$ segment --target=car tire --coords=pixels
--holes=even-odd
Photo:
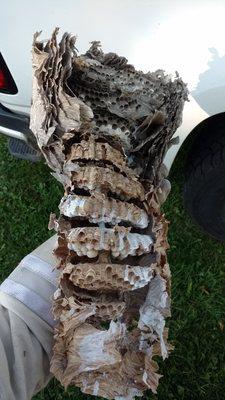
[[[184,195],[184,203],[187,210],[193,219],[203,230],[216,239],[223,242],[225,241],[225,128],[221,127],[213,134],[201,135],[193,142],[188,154],[185,172]]]

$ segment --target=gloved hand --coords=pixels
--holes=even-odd
[[[56,258],[53,254],[53,250],[56,244],[57,236],[55,235],[49,239],[25,257],[3,283],[0,287],[0,291],[16,298],[45,321],[53,328],[54,322],[51,313],[51,299],[56,287],[56,282],[57,272],[54,268],[56,264]]]
[[[50,371],[50,362],[53,340],[53,328],[55,324],[51,313],[52,301],[52,296],[56,288],[57,272],[54,268],[57,259],[53,256],[52,251],[56,244],[56,235],[53,236],[25,257],[0,287],[0,363],[1,367],[0,372],[0,396],[1,400],[30,400],[34,394],[46,385],[51,377]]]
[[[157,189],[157,195],[160,206],[161,205],[165,202],[169,194],[171,189],[171,185],[169,180],[167,179],[169,172],[165,164],[162,164],[159,172],[160,181],[159,185]]]

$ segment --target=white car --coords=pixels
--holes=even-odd
[[[185,105],[182,124],[175,134],[180,137],[179,143],[168,151],[164,163],[170,168],[181,145],[188,136],[192,138],[187,159],[185,174],[184,201],[189,212],[197,223],[206,231],[219,240],[225,241],[225,81],[225,26],[224,22],[225,8],[225,1],[157,0],[85,0],[78,2],[71,0],[60,1],[50,0],[40,0],[36,2],[27,0],[8,0],[1,9],[0,44],[0,133],[10,136],[9,147],[12,154],[32,160],[39,160],[40,154],[31,147],[36,146],[29,128],[29,115],[31,96],[31,49],[33,32],[43,30],[42,37],[48,38],[55,26],[60,26],[61,32],[68,31],[78,35],[77,47],[81,53],[85,51],[92,40],[101,40],[104,52],[113,51],[126,57],[135,67],[144,71],[162,69],[169,73],[178,72],[187,84],[190,92],[190,101]]]

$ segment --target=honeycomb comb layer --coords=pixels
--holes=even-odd
[[[114,225],[118,224],[122,222],[127,223],[135,227],[143,229],[148,226],[149,218],[146,212],[142,209],[137,206],[136,205],[110,198],[105,198],[105,196],[99,198],[98,193],[96,197],[90,196],[92,197],[69,194],[62,199],[59,207],[62,214],[67,217],[73,218],[77,217],[86,218],[91,222],[96,223],[101,223],[99,222],[107,223]]]
[[[100,290],[106,291],[113,290],[118,290],[125,291],[138,289],[148,284],[152,278],[154,269],[149,266],[143,267],[108,263],[90,264],[86,263],[74,265],[70,263],[65,266],[64,273],[69,274],[69,278],[74,285],[83,289],[99,291]]]

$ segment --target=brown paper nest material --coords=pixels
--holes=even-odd
[[[170,272],[166,257],[167,243],[167,222],[159,207],[168,194],[169,186],[163,165],[163,158],[172,141],[172,137],[180,123],[183,104],[187,97],[186,87],[178,76],[173,79],[160,70],[153,73],[137,71],[125,58],[112,53],[104,54],[99,42],[92,42],[90,49],[84,55],[78,56],[75,47],[75,38],[66,32],[57,42],[58,28],[46,44],[39,40],[39,33],[35,34],[33,46],[33,95],[30,126],[53,174],[64,186],[64,194],[59,207],[60,217],[51,216],[49,226],[54,228],[58,235],[58,245],[54,252],[58,256],[59,279],[53,302],[53,311],[57,324],[55,331],[51,370],[64,386],[73,385],[79,386],[84,393],[96,395],[111,399],[131,399],[142,394],[149,387],[155,394],[160,376],[154,356],[167,357],[172,347],[167,342],[168,331],[164,319],[170,315]]]

